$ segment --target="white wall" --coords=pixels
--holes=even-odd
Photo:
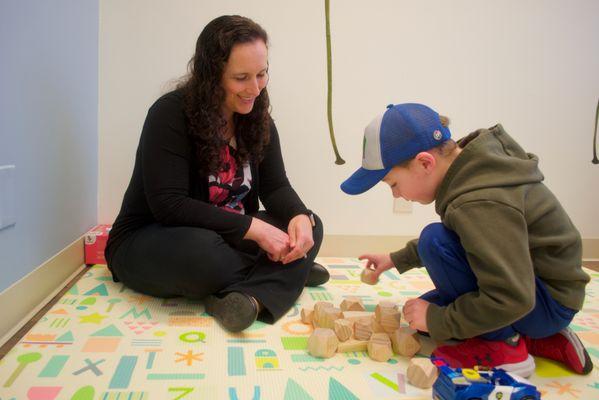
[[[0,165],[15,164],[16,168],[15,198],[16,202],[16,225],[0,230],[0,293],[81,236],[96,223],[98,210],[97,197],[98,143],[98,0],[56,0],[51,2],[31,0],[1,0],[0,5]]]
[[[539,154],[547,184],[560,199],[585,238],[599,237],[599,212],[596,207],[599,190],[599,166],[591,165],[594,116],[599,90],[599,2],[592,0],[567,2],[552,0],[512,0],[500,2],[461,1],[383,1],[331,0],[331,22],[333,49],[334,117],[337,142],[346,165],[335,166],[326,120],[326,59],[324,1],[237,1],[231,0],[191,1],[104,0],[100,4],[99,149],[99,222],[112,222],[118,211],[132,170],[136,146],[147,109],[158,96],[168,90],[168,83],[184,74],[198,35],[205,24],[221,14],[242,14],[263,25],[271,37],[270,57],[271,77],[269,87],[275,119],[279,128],[288,175],[306,203],[324,219],[327,234],[417,235],[424,224],[437,218],[432,206],[415,206],[413,215],[392,214],[392,201],[389,190],[381,185],[359,197],[344,196],[338,186],[360,163],[362,132],[367,123],[389,103],[422,102],[451,117],[454,137],[460,137],[475,129],[500,123],[528,150]]]

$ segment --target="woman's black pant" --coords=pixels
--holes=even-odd
[[[148,295],[164,298],[182,296],[194,299],[200,299],[212,294],[221,295],[234,291],[246,293],[256,298],[264,306],[264,311],[259,318],[272,324],[289,310],[300,295],[323,239],[323,224],[315,214],[316,225],[313,229],[314,246],[307,254],[307,258],[302,258],[286,265],[269,260],[267,254],[252,241],[245,240],[236,248],[225,242],[222,237],[213,231],[200,228],[183,226],[171,227],[154,224],[149,225],[136,232],[124,241],[117,249],[111,260],[110,266],[115,277],[131,289]],[[265,212],[259,212],[252,216],[262,219],[286,232],[288,227],[276,221]]]

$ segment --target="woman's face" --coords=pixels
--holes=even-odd
[[[256,40],[252,42],[239,44],[233,47],[223,72],[221,84],[225,92],[225,98],[223,106],[224,115],[226,119],[230,119],[234,113],[247,114],[252,110],[255,100],[266,86],[268,82],[268,76],[267,72],[268,66],[268,52],[265,43],[261,40]]]

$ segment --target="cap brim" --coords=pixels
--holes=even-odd
[[[383,179],[390,169],[373,170],[369,170],[362,168],[360,168],[340,185],[342,191],[351,195],[355,195],[363,193],[374,186]]]

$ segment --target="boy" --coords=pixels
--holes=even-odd
[[[534,360],[529,354],[541,356],[562,362],[579,374],[587,374],[594,368],[589,356],[577,335],[567,326],[582,307],[589,277],[581,268],[581,238],[560,203],[543,183],[537,156],[525,152],[499,125],[474,132],[456,143],[451,138],[447,119],[422,104],[400,104],[391,106],[365,128],[362,167],[340,186],[343,191],[352,195],[365,192],[381,180],[390,186],[394,197],[426,204],[433,202],[442,222],[428,225],[417,239],[410,241],[405,248],[390,254],[366,254],[367,268],[374,268],[377,276],[394,266],[401,273],[415,267],[425,266],[436,288],[417,299],[408,299],[403,309],[405,319],[413,329],[429,333],[434,340],[465,339],[461,344],[438,346],[432,355],[443,358],[453,367],[471,367],[478,365],[503,368],[526,377],[534,372]]]

